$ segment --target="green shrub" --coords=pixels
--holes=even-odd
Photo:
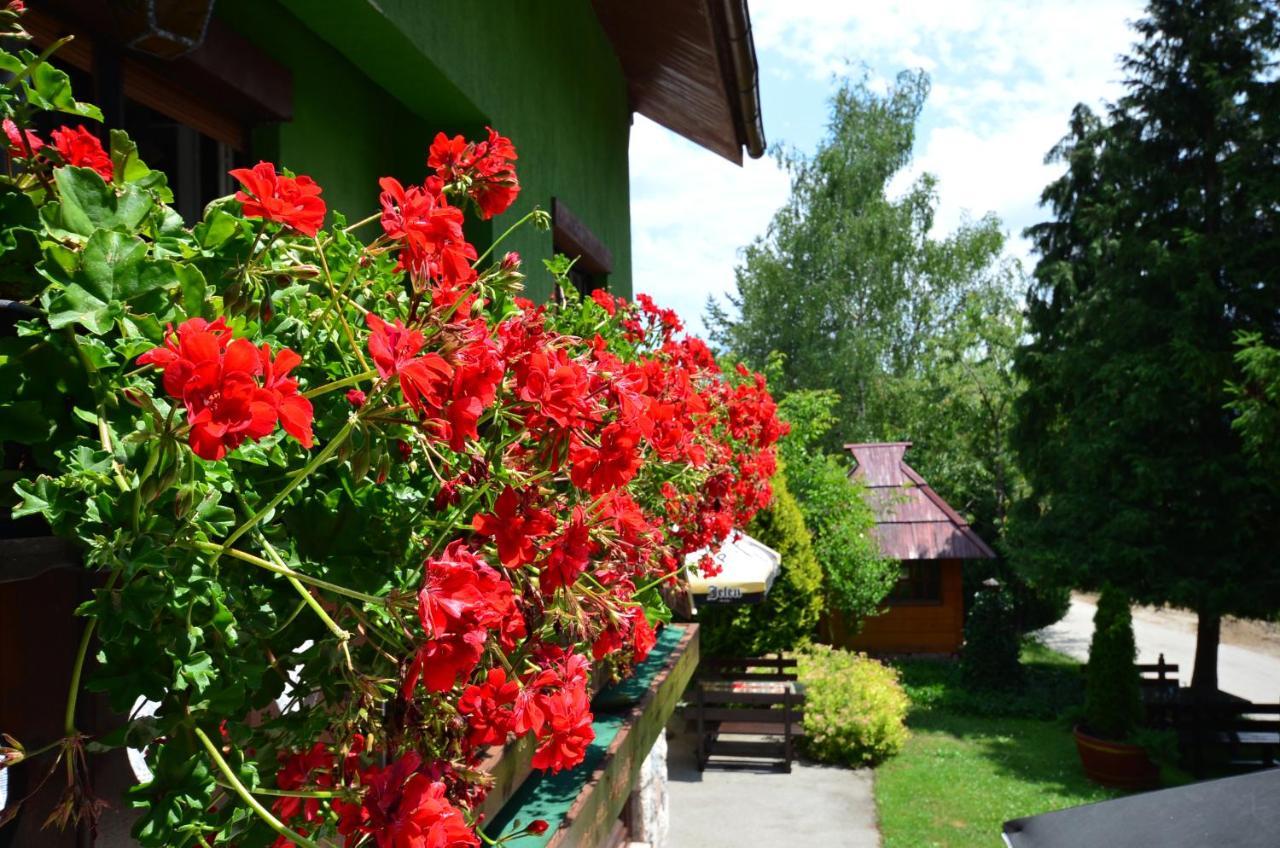
[[[851,766],[873,765],[899,753],[908,737],[905,721],[909,703],[895,670],[861,654],[815,644],[798,652],[799,676],[806,698],[802,748],[808,755],[821,762]]]
[[[1142,709],[1139,674],[1135,665],[1136,649],[1128,599],[1122,591],[1108,584],[1103,588],[1098,603],[1088,663],[1084,712],[1086,726],[1090,732],[1108,739],[1120,740],[1130,737],[1142,721]]]
[[[1026,634],[1059,622],[1066,614],[1070,605],[1070,589],[1064,586],[1053,586],[1041,581],[1031,581],[1007,559],[1001,558],[992,560],[979,560],[966,563],[963,578],[965,596],[970,597],[980,590],[983,582],[990,578],[999,579],[1012,596],[1017,627],[1020,633]]]
[[[899,579],[900,564],[883,556],[872,532],[876,519],[865,498],[865,486],[849,478],[848,458],[824,453],[823,444],[837,421],[834,410],[840,399],[833,391],[792,391],[779,401],[779,414],[790,426],[790,431],[779,443],[779,453],[788,470],[788,478],[813,540],[813,547],[824,577],[824,592],[827,605],[853,622],[878,613],[881,603]]]
[[[781,555],[780,571],[763,603],[737,606],[704,605],[699,611],[702,652],[713,656],[759,656],[767,653],[792,650],[807,643],[817,624],[822,608],[822,573],[813,551],[809,534],[798,505],[788,489],[784,475],[781,471],[772,479],[774,497],[770,508],[758,513],[746,529],[749,534]]]
[[[1014,604],[1009,591],[1001,586],[997,588],[985,587],[976,593],[965,626],[965,640],[961,662],[961,676],[965,686],[973,690],[1006,690],[1018,688],[1022,682],[1022,668],[1019,661],[1020,641]]]

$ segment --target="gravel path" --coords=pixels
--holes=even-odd
[[[1229,627],[1219,651],[1219,688],[1256,703],[1280,701],[1280,652],[1272,644],[1256,639],[1248,640],[1247,644],[1230,644],[1231,635]],[[1179,664],[1182,685],[1190,685],[1195,649],[1195,616],[1184,611],[1137,608],[1134,612],[1134,628],[1139,662],[1154,663],[1162,652],[1167,662]],[[1048,646],[1083,661],[1087,659],[1096,607],[1089,596],[1074,595],[1067,615],[1061,622],[1037,632],[1038,637]]]

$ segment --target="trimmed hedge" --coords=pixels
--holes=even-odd
[[[1021,646],[1014,601],[1008,590],[1001,586],[984,588],[975,593],[964,630],[965,641],[961,661],[961,677],[965,687],[974,690],[1006,690],[1018,688],[1024,679],[1019,659]]]
[[[862,654],[815,644],[797,652],[800,679],[806,698],[802,751],[820,762],[856,767],[877,764],[901,751],[909,735],[905,723],[909,701],[900,683],[897,671]]]
[[[1089,655],[1084,712],[1086,725],[1090,732],[1103,738],[1121,740],[1128,738],[1140,726],[1143,716],[1140,677],[1135,664],[1136,647],[1128,598],[1122,591],[1109,584],[1103,587],[1098,603]]]
[[[792,650],[807,643],[815,629],[823,606],[822,575],[799,506],[787,487],[783,473],[779,472],[772,480],[773,500],[769,509],[759,512],[745,531],[781,555],[780,571],[764,603],[736,606],[705,605],[699,609],[698,620],[702,624],[700,637],[703,653],[712,656],[758,656],[768,653]]]

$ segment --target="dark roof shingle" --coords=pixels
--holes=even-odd
[[[984,559],[997,557],[994,552],[953,508],[944,501],[903,458],[910,442],[845,444],[857,464],[850,476],[867,486],[867,499],[877,520],[874,530],[884,556],[899,560],[952,559]]]

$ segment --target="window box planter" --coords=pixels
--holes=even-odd
[[[533,746],[508,745],[489,767],[497,782],[480,810],[486,813],[486,834],[495,839],[518,831],[534,819],[544,819],[551,825],[544,835],[521,837],[521,848],[597,848],[606,844],[615,831],[620,815],[636,783],[640,766],[664,729],[700,660],[697,624],[664,626],[649,658],[637,668],[635,676],[602,691],[593,703],[595,739],[580,766],[556,774],[532,772],[527,763],[533,752]],[[522,774],[526,777],[516,782],[512,778]]]

